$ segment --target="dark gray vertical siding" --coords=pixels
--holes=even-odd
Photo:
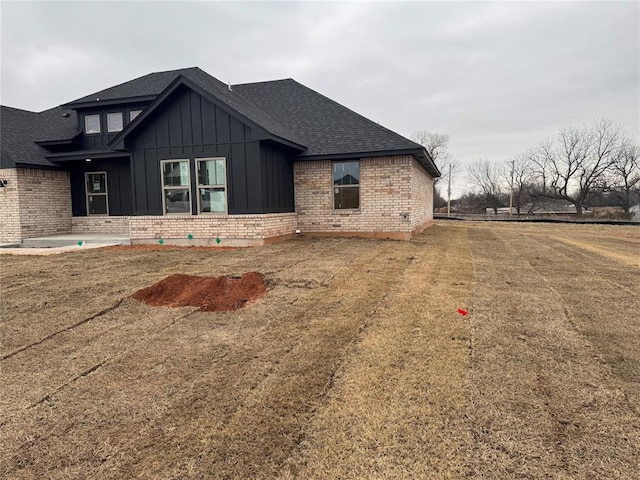
[[[128,159],[106,159],[104,160],[94,160],[90,163],[84,162],[76,162],[70,166],[71,178],[72,206],[72,212],[74,216],[87,216],[86,205],[85,172],[107,172],[107,191],[109,210],[109,215],[114,216],[131,215],[133,211],[130,164]]]
[[[162,197],[160,175],[160,161],[168,159],[191,159],[191,191],[196,194],[195,159],[205,157],[225,157],[227,161],[227,185],[228,213],[234,214],[262,213],[266,211],[263,199],[263,167],[261,161],[260,135],[250,127],[231,115],[224,109],[185,87],[176,91],[127,141],[132,154],[135,195],[134,213],[140,215],[162,215]],[[197,214],[196,198],[193,198],[192,211]],[[293,187],[291,174],[291,192]]]
[[[261,152],[262,166],[264,173],[262,180],[262,193],[263,211],[266,213],[271,213],[294,212],[293,171],[293,163],[290,156],[282,149],[270,143],[262,142],[261,147]]]
[[[136,110],[143,110],[149,103],[135,104],[105,107],[101,109],[94,108],[85,110],[80,110],[78,116],[78,128],[84,133],[85,125],[84,115],[100,114],[101,134],[84,134],[82,138],[82,144],[83,148],[89,150],[105,148],[110,141],[119,133],[107,133],[107,114],[119,112],[123,114],[123,126],[125,127],[129,124],[130,112]]]

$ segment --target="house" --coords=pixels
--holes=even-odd
[[[51,234],[83,232],[130,234],[133,243],[167,242],[205,244],[221,238],[225,244],[250,245],[289,236],[298,231],[310,234],[408,239],[432,223],[433,178],[441,174],[423,147],[375,123],[291,79],[234,85],[224,84],[197,67],[149,74],[39,113],[3,106],[1,111],[0,208],[0,241],[7,242]]]

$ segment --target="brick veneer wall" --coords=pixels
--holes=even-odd
[[[19,169],[3,169],[1,174],[10,182],[3,189],[0,211],[3,225],[1,231],[2,241],[18,241],[24,238],[61,234],[71,232],[71,199],[69,173],[60,171],[17,168]]]
[[[353,211],[333,209],[332,161],[294,162],[295,205],[298,216],[298,228],[304,233],[342,235],[354,235],[387,238],[409,239],[418,224],[426,226],[432,217],[432,213],[424,211],[432,205],[432,184],[431,179],[413,157],[407,156],[373,157],[360,159],[360,209]]]
[[[411,226],[413,235],[419,233],[429,226],[433,224],[433,187],[434,189],[433,179],[422,165],[421,166],[414,158],[412,162],[411,187]]]
[[[7,185],[0,188],[0,243],[16,242],[21,240],[20,220],[20,216],[18,192],[17,169],[0,169],[0,179],[7,181]]]
[[[129,217],[125,216],[77,216],[72,218],[72,233],[101,233],[122,234],[130,234]]]
[[[67,233],[71,233],[71,223],[72,211],[69,173],[62,171],[27,169],[17,169],[18,177],[18,190],[22,238],[27,238]]]
[[[294,235],[297,227],[297,213],[290,213],[245,215],[209,215],[133,216],[129,217],[131,243],[154,243],[161,238],[169,243],[187,245],[216,245],[215,239],[220,238],[222,246],[262,245],[272,239]],[[193,235],[192,239],[187,238],[188,234]]]

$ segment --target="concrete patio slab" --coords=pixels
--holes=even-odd
[[[8,243],[0,244],[0,254],[29,255],[48,255],[103,247],[117,245],[130,245],[131,241],[128,235],[122,235],[91,233],[74,233],[51,236],[25,239],[20,243]]]

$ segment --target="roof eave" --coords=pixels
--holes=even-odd
[[[80,109],[116,105],[145,102],[152,101],[158,96],[156,95],[145,95],[143,96],[127,97],[114,99],[104,100],[80,101],[76,101],[61,105],[62,108],[75,110]]]
[[[303,155],[295,158],[294,160],[299,161],[324,160],[334,160],[360,158],[386,156],[412,155],[420,164],[422,164],[430,175],[435,178],[441,176],[441,173],[424,148],[420,149],[412,148],[410,149],[395,149],[385,150],[363,151],[344,153],[313,155]]]
[[[82,160],[89,159],[119,158],[127,158],[130,156],[128,152],[112,151],[105,151],[103,152],[75,152],[50,155],[44,157],[51,162],[61,162]]]
[[[61,139],[54,139],[40,140],[33,142],[38,145],[43,147],[63,145],[70,145],[74,143],[77,138],[81,135],[81,132],[77,132],[73,137]]]

